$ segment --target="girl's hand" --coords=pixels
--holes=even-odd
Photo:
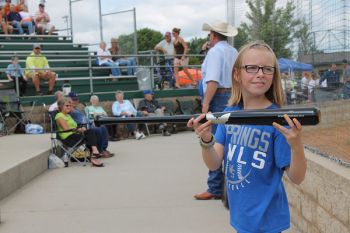
[[[212,139],[211,126],[211,121],[207,121],[206,123],[202,124],[201,124],[198,122],[204,118],[205,118],[205,114],[201,114],[201,115],[196,118],[197,119],[192,118],[188,121],[187,126],[187,127],[192,128],[196,131],[195,132],[203,141],[208,142]]]
[[[286,128],[279,124],[274,122],[273,125],[276,129],[280,131],[282,135],[284,135],[289,145],[292,147],[300,143],[301,143],[301,134],[302,126],[299,121],[295,118],[291,119],[290,118],[286,113],[284,116],[284,117],[290,127],[290,129]]]

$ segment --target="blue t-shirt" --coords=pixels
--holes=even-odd
[[[230,211],[230,224],[240,233],[274,233],[283,231],[290,227],[290,216],[287,198],[282,179],[284,168],[290,165],[291,154],[290,147],[285,138],[279,131],[272,126],[252,125],[226,125],[222,124],[218,126],[215,136],[216,141],[224,146],[224,157],[226,181]],[[238,106],[228,107],[224,111],[236,111],[242,109]],[[279,108],[274,103],[267,109],[274,108]]]

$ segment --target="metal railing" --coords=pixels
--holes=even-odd
[[[56,57],[54,58],[63,57],[80,57],[85,56],[85,59],[53,59],[52,62],[63,62],[84,61],[88,61],[88,66],[78,67],[52,67],[48,69],[30,69],[31,71],[44,70],[48,70],[56,72],[56,74],[62,71],[66,72],[75,71],[88,71],[88,75],[80,77],[70,77],[60,78],[58,74],[56,82],[61,82],[59,81],[67,82],[77,80],[89,80],[90,94],[94,94],[94,87],[93,80],[124,79],[135,79],[137,78],[136,74],[139,70],[144,69],[149,70],[149,77],[147,77],[148,84],[153,90],[155,87],[154,81],[160,77],[155,77],[155,69],[168,68],[168,65],[159,65],[160,55],[152,51],[146,53],[142,53],[135,55],[134,54],[128,55],[121,55],[113,56],[118,58],[129,57],[134,57],[138,59],[144,59],[143,63],[149,59],[149,65],[127,66],[136,70],[135,75],[125,75],[115,76],[111,75],[99,76],[94,76],[92,71],[101,70],[110,70],[112,67],[104,66],[98,66],[96,62],[99,56],[96,55],[92,52],[88,52],[84,55],[68,55],[62,54],[56,55],[50,54],[44,56],[49,57]],[[187,68],[200,68],[200,65],[188,65]],[[204,55],[193,54],[189,54],[188,57],[195,57],[202,56]],[[8,83],[11,82],[7,79],[1,79],[0,83]],[[19,92],[19,84],[20,83],[16,82],[16,88],[18,94]],[[6,72],[5,68],[0,68],[0,74]],[[9,55],[1,54],[0,53],[0,57],[9,57]],[[118,67],[122,69],[128,67],[122,66]],[[18,53],[13,53],[12,55],[16,54],[18,57]],[[0,61],[0,64],[6,62]],[[45,54],[46,50],[42,53]],[[25,60],[19,60],[23,62]],[[49,59],[49,64],[51,61]],[[7,61],[8,63],[11,61]]]

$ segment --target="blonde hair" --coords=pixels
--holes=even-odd
[[[262,41],[255,41],[250,43],[249,43],[240,48],[238,55],[233,68],[232,75],[232,90],[231,97],[229,100],[228,105],[231,106],[240,104],[243,101],[242,96],[241,84],[236,79],[240,80],[241,69],[244,55],[248,50],[253,49],[261,49],[271,53],[272,57],[273,55],[275,71],[273,75],[273,79],[272,84],[268,91],[265,94],[266,98],[277,105],[281,107],[284,103],[283,91],[281,81],[281,76],[277,59],[273,51],[269,45]],[[235,79],[235,74],[237,76]]]

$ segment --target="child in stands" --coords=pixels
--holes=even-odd
[[[20,65],[18,61],[18,57],[17,56],[13,56],[11,60],[11,64],[9,64],[6,70],[6,74],[9,81],[13,82],[15,91],[17,91],[16,83],[18,82],[19,88],[19,92],[20,96],[22,96],[26,93],[27,85],[27,79],[24,74],[24,71]]]

